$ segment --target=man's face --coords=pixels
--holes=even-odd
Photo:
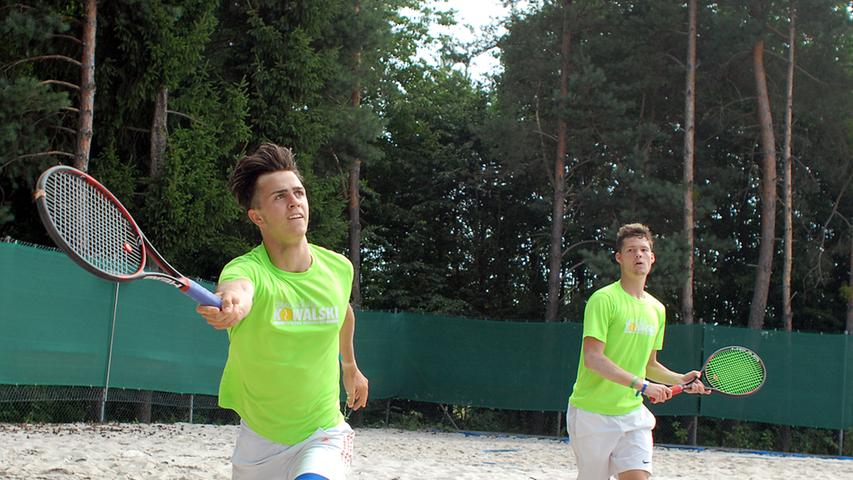
[[[261,230],[264,235],[269,235],[274,239],[284,243],[299,240],[306,235],[309,217],[309,207],[305,188],[295,173],[290,171],[276,171],[259,176],[257,180],[253,202],[253,206],[249,211],[249,217]]]
[[[620,265],[623,276],[628,275],[628,276],[639,277],[648,275],[655,260],[655,256],[647,239],[640,237],[628,237],[623,240],[622,246],[620,251],[616,253],[616,260]]]

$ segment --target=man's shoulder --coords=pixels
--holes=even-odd
[[[256,276],[259,269],[265,265],[263,255],[265,255],[265,251],[262,244],[239,256],[234,258],[224,266],[220,275],[220,280],[232,280],[238,278],[252,278]]]
[[[263,262],[262,254],[266,252],[262,251],[264,245],[258,245],[245,253],[241,255],[234,258],[226,264],[226,269],[230,266],[242,264],[262,264]]]
[[[325,261],[344,265],[351,269],[352,268],[352,264],[349,258],[339,253],[324,247],[309,242],[309,247],[313,255],[320,257]]]
[[[645,293],[646,297],[646,301],[654,306],[655,308],[660,309],[665,309],[664,304],[653,295],[647,291]]]
[[[600,312],[614,308],[619,302],[618,281],[599,288],[592,293],[587,300],[586,307],[587,311],[596,311]]]
[[[621,292],[621,288],[619,285],[619,280],[611,283],[597,289],[593,293],[590,297],[590,300],[594,298],[611,298],[617,295]]]

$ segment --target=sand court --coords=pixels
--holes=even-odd
[[[0,479],[152,479],[157,480],[230,479],[230,456],[238,426],[179,424],[0,424]],[[573,454],[566,440],[504,435],[473,434],[361,428],[356,430],[355,456],[349,479],[394,480],[470,479],[530,480],[575,479],[576,473]],[[658,447],[655,451],[655,479],[755,479],[796,478],[813,480],[853,478],[853,460],[799,456],[768,455]]]

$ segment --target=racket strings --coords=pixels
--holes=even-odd
[[[765,377],[765,370],[760,360],[756,359],[751,353],[739,349],[720,352],[709,360],[705,368],[705,379],[713,388],[725,393],[736,395],[747,394],[757,389],[763,385]]]
[[[45,185],[45,203],[53,225],[66,244],[81,258],[96,268],[111,275],[129,275],[138,272],[143,265],[144,253],[141,248],[141,239],[136,229],[122,213],[115,203],[83,178],[77,175],[59,172],[49,177]]]

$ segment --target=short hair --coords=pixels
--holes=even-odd
[[[654,240],[650,229],[646,225],[639,223],[633,223],[629,224],[626,224],[619,228],[617,233],[616,248],[617,251],[621,251],[625,239],[634,237],[646,239],[649,243],[650,248],[653,250],[654,246]]]
[[[229,186],[238,203],[247,210],[252,208],[257,178],[264,174],[279,171],[291,171],[302,181],[302,177],[298,170],[293,154],[290,149],[271,143],[263,143],[255,152],[240,159],[229,180]]]

